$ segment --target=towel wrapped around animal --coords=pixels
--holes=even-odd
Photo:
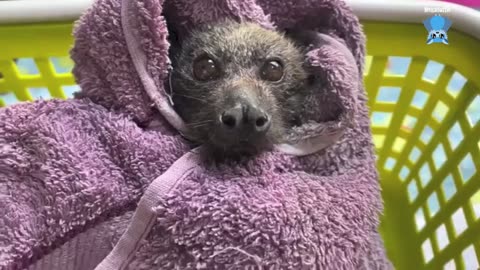
[[[41,101],[18,104],[0,110],[0,269],[337,269],[391,269],[378,230],[382,204],[373,151],[365,93],[362,82],[365,42],[359,21],[346,4],[339,0],[199,0],[97,0],[75,25],[75,42],[71,55],[75,63],[74,73],[81,90],[74,99]],[[291,129],[284,143],[253,158],[211,165],[203,160],[198,148],[193,149],[182,135],[188,128],[168,102],[169,56],[169,31],[175,31],[181,40],[199,25],[211,24],[226,19],[253,22],[269,29],[309,29],[310,36],[307,63],[322,82],[306,99],[302,126]],[[322,116],[333,111],[337,112],[334,120],[322,121]]]

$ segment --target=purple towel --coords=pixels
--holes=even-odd
[[[365,41],[358,20],[344,2],[337,0],[206,0],[202,1],[124,0],[97,0],[75,25],[75,44],[71,54],[75,64],[74,73],[82,90],[73,100],[62,101],[56,100],[20,104],[0,110],[0,269],[328,269],[390,269],[377,228],[382,205],[373,152],[365,94],[362,83]],[[315,31],[307,60],[324,82],[307,100],[303,126],[290,130],[288,142],[250,160],[213,166],[204,163],[196,148],[191,150],[181,135],[186,126],[169,104],[164,86],[168,84],[168,26],[184,37],[196,26],[221,20],[227,17],[240,21],[252,21],[271,29],[299,28]],[[321,116],[333,110],[339,112],[336,121],[323,122]]]

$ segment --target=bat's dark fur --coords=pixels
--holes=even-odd
[[[189,136],[196,141],[204,144],[216,153],[225,154],[252,153],[269,147],[275,143],[281,142],[285,130],[294,125],[299,125],[298,116],[302,107],[302,100],[305,96],[308,82],[308,74],[304,66],[304,53],[298,45],[281,33],[265,29],[257,25],[248,23],[225,22],[212,26],[207,26],[199,30],[194,31],[189,37],[178,45],[172,39],[172,55],[173,72],[171,76],[172,94],[175,109],[185,121],[191,130]],[[271,124],[267,132],[261,136],[252,138],[226,131],[221,125],[219,117],[226,109],[231,108],[240,97],[246,97],[253,102],[262,110],[268,114]],[[215,60],[221,71],[220,77],[210,81],[200,81],[195,78],[192,65],[195,59],[202,55],[207,55]],[[277,59],[283,64],[284,72],[283,78],[276,82],[262,80],[259,75],[259,70],[267,59]]]

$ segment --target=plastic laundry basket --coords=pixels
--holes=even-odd
[[[365,84],[369,94],[373,133],[378,155],[378,163],[385,206],[381,229],[388,255],[397,269],[478,269],[480,254],[480,13],[457,5],[435,2],[378,2],[348,1],[362,20],[367,37],[368,54]],[[67,1],[50,1],[36,0],[25,4],[21,1],[0,2],[0,74],[0,105],[5,106],[18,101],[26,101],[42,97],[67,98],[76,88],[70,71],[71,63],[66,56],[73,41],[71,35],[72,22],[88,6],[90,1],[71,0]],[[436,44],[426,45],[427,33],[421,21],[433,14],[425,12],[425,8],[440,7],[453,22],[452,29],[448,32],[450,45]]]

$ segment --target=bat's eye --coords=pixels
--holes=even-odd
[[[431,36],[434,40],[436,38],[436,34],[432,33]]]
[[[440,34],[440,38],[443,39],[445,38],[444,34]]]
[[[281,80],[284,74],[284,68],[281,62],[277,60],[269,60],[264,63],[260,70],[260,76],[263,80],[270,81],[277,81]]]
[[[193,73],[196,79],[202,81],[207,81],[216,79],[221,76],[221,71],[219,67],[215,61],[207,55],[202,55],[200,56],[194,60],[193,65]]]

